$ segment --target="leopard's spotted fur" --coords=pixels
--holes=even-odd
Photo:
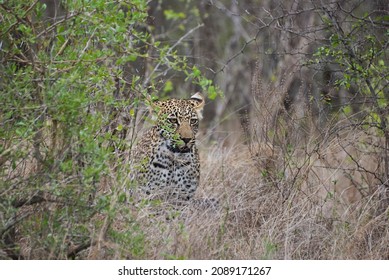
[[[172,199],[182,201],[186,201],[192,198],[199,184],[200,176],[200,171],[199,156],[195,141],[195,137],[198,131],[198,126],[202,116],[202,111],[204,104],[204,98],[200,93],[196,93],[189,99],[171,99],[164,101],[158,101],[152,104],[153,111],[156,111],[157,119],[156,124],[144,134],[137,145],[135,157],[138,162],[138,181],[147,194],[157,198]]]

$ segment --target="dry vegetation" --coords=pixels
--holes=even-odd
[[[304,145],[288,143],[285,138],[273,136],[272,141],[261,141],[254,136],[250,144],[241,144],[241,140],[221,139],[212,144],[200,140],[202,177],[201,186],[197,193],[197,199],[217,198],[219,207],[201,208],[190,206],[178,209],[164,203],[137,205],[118,205],[132,209],[124,215],[130,215],[133,223],[128,224],[128,217],[119,216],[113,217],[113,222],[122,232],[140,230],[142,246],[140,255],[134,255],[133,248],[129,249],[121,245],[111,244],[112,254],[106,254],[107,248],[100,251],[102,258],[121,257],[156,259],[331,259],[389,259],[389,230],[387,226],[389,218],[387,193],[379,180],[380,168],[380,139],[357,128],[349,128],[330,136],[333,127],[321,135],[310,135],[304,140]],[[258,114],[254,123],[270,128],[270,117]],[[289,138],[302,140],[301,135],[294,135],[291,128]],[[284,123],[297,123],[289,114]],[[341,120],[336,125],[343,127],[347,120]],[[268,112],[274,113],[278,109],[267,107]],[[88,251],[86,258],[97,257]],[[257,109],[265,109],[258,102]],[[230,133],[240,134],[239,129]]]
[[[202,208],[191,206],[178,209],[162,202],[135,202],[128,196],[123,198],[126,189],[130,184],[130,176],[117,176],[126,173],[132,166],[120,161],[99,181],[94,204],[101,197],[109,198],[108,207],[86,216],[87,239],[82,240],[72,237],[72,221],[63,227],[69,231],[62,240],[53,241],[52,252],[48,251],[47,236],[53,223],[62,221],[54,217],[56,212],[64,207],[71,211],[70,204],[49,197],[31,196],[29,202],[22,202],[15,219],[22,221],[14,230],[13,242],[19,249],[19,257],[30,259],[71,258],[96,259],[128,258],[151,259],[383,259],[389,259],[388,198],[379,180],[380,168],[380,140],[356,128],[343,129],[341,133],[330,135],[330,128],[325,134],[325,140],[319,135],[309,135],[302,145],[287,141],[284,137],[286,128],[264,134],[275,136],[265,141],[253,136],[251,144],[242,144],[240,140],[235,141],[220,139],[213,144],[201,140],[208,138],[203,135],[200,139],[202,180],[197,195],[198,199],[216,198],[219,202],[218,207]],[[255,136],[257,123],[268,130],[272,118],[257,114],[252,130]],[[29,178],[34,171],[34,162],[26,158],[22,174]],[[297,123],[289,114],[287,118],[278,118],[277,123]],[[293,135],[293,129],[289,129],[289,139],[302,139],[300,135]],[[268,112],[276,112],[276,108],[267,108]],[[343,126],[346,119],[336,124]],[[256,109],[263,110],[259,102]]]
[[[380,168],[379,139],[356,128],[343,129],[341,133],[329,135],[332,129],[328,128],[324,140],[317,135],[309,135],[304,145],[286,143],[286,138],[281,142],[274,137],[272,142],[254,139],[250,145],[236,143],[223,145],[223,138],[213,145],[201,143],[202,159],[202,183],[197,195],[202,198],[216,197],[220,203],[218,209],[185,209],[174,219],[166,221],[164,216],[151,218],[146,215],[137,217],[149,243],[145,252],[146,258],[230,259],[389,259],[388,200],[384,188],[379,180]],[[257,120],[264,128],[269,118],[264,118],[257,115]],[[301,135],[296,135],[290,130],[289,138],[301,139]],[[343,127],[346,119],[336,124]],[[273,113],[277,108],[266,108]],[[291,116],[287,116],[291,122],[295,122]],[[257,103],[259,109],[265,109]]]
[[[218,208],[203,209],[187,208],[177,212],[162,204],[157,208],[166,210],[164,215],[151,216],[150,213],[155,213],[155,206],[146,206],[131,213],[139,224],[146,242],[142,258],[160,259],[165,258],[206,259],[387,259],[389,255],[388,240],[389,242],[388,217],[387,205],[379,190],[372,185],[371,190],[362,195],[356,187],[365,184],[357,178],[365,175],[350,164],[342,165],[323,166],[321,161],[312,156],[312,159],[304,159],[304,164],[295,169],[289,166],[290,173],[284,176],[280,174],[270,180],[264,177],[263,160],[269,160],[266,155],[259,159],[257,155],[253,156],[246,146],[240,145],[224,148],[216,146],[202,149],[202,179],[201,188],[198,192],[198,197],[218,197],[220,204]],[[281,173],[287,155],[279,153],[270,159],[277,161],[276,169],[267,172]],[[166,219],[169,210],[176,218]],[[123,231],[132,229],[126,224],[121,226]],[[354,185],[349,183],[350,176],[354,177]],[[318,152],[325,152],[331,148],[321,148]],[[297,162],[296,157],[286,163]]]

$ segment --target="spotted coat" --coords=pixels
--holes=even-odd
[[[135,158],[138,163],[138,173],[137,180],[146,194],[150,195],[157,198],[186,201],[192,198],[199,184],[200,176],[200,171],[199,156],[195,141],[199,123],[202,117],[202,111],[204,104],[204,98],[200,93],[196,93],[189,99],[171,99],[164,101],[158,101],[152,104],[152,109],[157,116],[156,124],[143,135],[136,148]]]

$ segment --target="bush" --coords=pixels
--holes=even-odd
[[[123,190],[129,186],[127,175],[131,169],[124,157],[124,151],[130,151],[134,140],[128,138],[135,124],[139,103],[156,95],[155,80],[161,70],[168,71],[172,69],[183,72],[195,83],[214,89],[212,82],[202,77],[198,70],[186,63],[186,59],[175,55],[173,46],[155,41],[149,32],[147,0],[122,1],[60,1],[58,5],[45,1],[12,1],[1,2],[0,9],[2,14],[1,27],[0,100],[1,106],[0,147],[1,214],[0,219],[1,246],[8,256],[14,258],[74,258],[81,251],[107,236],[116,242],[128,244],[126,256],[141,257],[143,250],[143,234],[134,223],[126,207],[117,202],[123,200]],[[111,223],[120,215],[132,226],[125,230],[114,229]]]

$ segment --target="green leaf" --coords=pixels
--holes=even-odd
[[[348,116],[351,114],[352,110],[352,109],[350,105],[346,105],[348,106],[344,106],[343,109],[343,113]]]
[[[168,10],[164,10],[164,14],[167,20],[173,20],[184,19],[186,18],[186,14],[182,12],[176,12],[170,9],[166,9]]]
[[[208,97],[212,100],[214,100],[217,96],[218,94],[215,88],[215,86],[209,86],[208,91]]]
[[[195,66],[193,66],[192,69],[192,75],[195,79],[196,78],[201,76],[201,71]]]
[[[169,92],[173,91],[173,84],[169,79],[165,84],[163,90],[164,93],[169,93]]]

